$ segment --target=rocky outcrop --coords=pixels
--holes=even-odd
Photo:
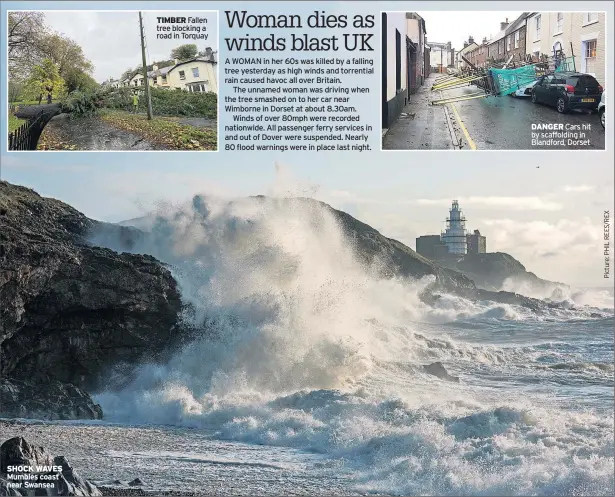
[[[4,442],[0,447],[0,495],[15,495],[98,496],[103,495],[94,485],[79,476],[64,456],[52,456],[44,448],[32,445],[22,437],[15,437]],[[14,478],[18,475],[26,475],[27,479]],[[10,484],[21,483],[20,487],[11,486]],[[15,466],[23,471],[14,470]],[[33,485],[39,485],[38,489]],[[42,469],[41,466],[48,466]]]
[[[23,381],[12,379],[0,379],[0,417],[17,418],[28,418],[49,420],[66,419],[101,419],[103,415],[102,410],[91,398],[86,392],[73,385],[39,377],[36,381]]]
[[[450,375],[441,362],[436,362],[428,365],[424,365],[423,368],[424,371],[429,374],[437,377],[443,380],[454,382],[459,382],[459,378],[454,376]]]
[[[0,376],[7,378],[31,381],[42,378],[43,382],[57,381],[81,388],[95,389],[110,366],[135,364],[146,359],[156,359],[180,334],[179,316],[182,309],[179,291],[169,269],[151,256],[123,253],[90,245],[86,240],[92,231],[114,230],[116,240],[125,240],[128,249],[138,235],[138,230],[98,222],[90,219],[68,205],[53,199],[43,198],[32,190],[0,181]],[[76,399],[78,395],[74,387],[64,386],[66,398]],[[75,412],[85,412],[87,403],[79,403]],[[25,407],[31,406],[22,399],[15,401]]]
[[[500,252],[493,253],[469,254],[461,256],[444,258],[436,262],[441,265],[460,272],[473,280],[478,288],[493,291],[505,290],[516,291],[522,289],[533,294],[538,294],[547,296],[551,295],[559,289],[568,289],[567,285],[542,279],[526,269],[519,261],[509,254]]]

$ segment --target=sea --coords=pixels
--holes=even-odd
[[[166,207],[147,223],[153,237],[133,251],[150,253],[168,264],[190,309],[184,317],[203,329],[163,364],[143,363],[123,386],[94,394],[106,414],[103,421],[62,421],[18,420],[0,423],[0,439],[19,435],[55,454],[64,454],[79,474],[100,486],[129,490],[128,482],[138,477],[144,491],[159,492],[169,490],[217,495],[614,495],[614,308],[612,288],[582,289],[559,288],[555,295],[535,294],[545,302],[539,311],[488,301],[473,302],[447,293],[428,306],[420,297],[434,279],[381,278],[382,260],[365,265],[331,212],[316,203],[252,199],[232,203],[195,198],[190,205]],[[430,375],[423,366],[440,361],[455,381]],[[109,239],[93,241],[113,247]],[[111,374],[109,385],[118,384]]]

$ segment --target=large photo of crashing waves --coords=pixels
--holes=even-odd
[[[0,439],[3,457],[36,458],[41,445],[48,454],[63,454],[81,477],[65,480],[86,495],[122,495],[165,492],[228,495],[360,495],[608,495],[613,494],[613,289],[577,289],[553,282],[540,283],[520,270],[487,287],[476,270],[433,261],[349,214],[311,198],[246,196],[230,200],[198,194],[184,204],[163,207],[144,217],[117,224],[94,221],[67,204],[11,183],[0,183],[2,292]]]

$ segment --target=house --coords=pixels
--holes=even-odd
[[[533,12],[527,16],[526,45],[526,51],[536,60],[543,55],[552,57],[563,52],[563,56],[568,57],[574,56],[574,65],[577,71],[592,74],[604,87],[606,72],[606,16],[604,12]]]
[[[410,94],[415,93],[419,87],[423,85],[426,76],[425,67],[426,37],[426,32],[425,21],[421,16],[414,12],[406,13],[409,57],[408,64],[408,90]]]
[[[488,41],[488,48],[487,59],[491,62],[505,62],[506,56],[505,45],[506,29],[509,25],[508,18],[506,18],[506,21],[500,23],[500,31],[495,35],[491,37]]]
[[[122,85],[120,80],[116,80],[112,78],[108,78],[110,79],[105,81],[100,85],[107,88],[118,88]]]
[[[474,50],[479,47],[474,41],[473,37],[469,35],[468,41],[464,41],[464,47],[456,52],[455,61],[456,59],[456,67],[459,71],[465,69],[468,65],[463,59],[465,58],[475,65],[473,59],[472,61]]]
[[[160,72],[160,76],[156,75],[156,71],[152,71],[150,78],[150,84],[156,86],[154,83],[154,78],[160,78],[160,86],[165,86],[165,82],[171,88],[178,88],[192,92],[211,92],[218,93],[216,66],[216,62],[204,57],[197,57],[197,58],[182,62],[176,61],[175,65],[169,67],[165,73]],[[163,68],[161,71],[168,68]]]
[[[505,57],[507,61],[512,55],[514,60],[525,60],[526,50],[526,20],[530,12],[523,12],[516,20],[509,24],[505,31]]]
[[[433,72],[445,73],[447,68],[454,66],[455,57],[451,42],[442,43],[434,42],[429,42],[430,50],[431,48],[430,59]]]
[[[408,100],[408,62],[410,49],[405,41],[408,37],[408,24],[405,12],[382,12],[381,47],[381,58],[382,62],[381,71],[382,84],[381,89],[381,97],[382,127],[387,128],[397,119]]]
[[[217,66],[213,52],[210,48],[207,48],[204,54],[188,60],[180,61],[177,58],[172,65],[160,68],[154,63],[151,71],[148,71],[147,76],[148,83],[151,87],[175,89],[180,89],[192,92],[211,92],[218,93]],[[144,86],[145,78],[142,71],[137,71],[132,77],[121,82],[121,86],[138,87]]]

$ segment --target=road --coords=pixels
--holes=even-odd
[[[553,108],[532,103],[529,97],[515,98],[511,96],[479,98],[440,105],[431,105],[431,101],[464,96],[481,90],[474,86],[433,92],[431,88],[438,75],[432,73],[415,95],[410,95],[409,100],[401,115],[383,135],[382,150],[605,150],[605,134],[597,114],[584,111],[573,111],[567,114],[560,114]],[[549,130],[532,130],[533,125],[563,125],[561,132],[576,133],[584,133],[577,140],[588,140],[587,144],[570,145],[565,141],[564,145],[532,144],[533,134],[553,133]],[[549,139],[545,136],[537,136],[544,141]]]
[[[532,103],[529,97],[520,97],[504,96],[502,97],[493,97],[457,102],[451,105],[457,112],[465,129],[478,150],[552,150],[556,149],[605,150],[605,134],[597,114],[584,111],[572,111],[567,114],[560,114],[554,108]],[[565,128],[579,128],[571,131],[584,133],[589,142],[587,145],[541,146],[532,145],[532,124],[563,124]],[[446,97],[471,93],[478,91],[474,86],[446,92]]]

